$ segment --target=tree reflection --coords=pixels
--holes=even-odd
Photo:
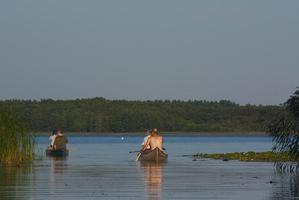
[[[156,163],[144,162],[146,163],[141,163],[141,166],[143,170],[144,174],[144,180],[146,187],[147,192],[151,200],[154,200],[161,199],[162,194],[163,176],[163,163]]]
[[[281,175],[280,173],[279,179],[273,183],[274,191],[271,200],[292,199],[298,199],[299,197],[299,174],[290,174],[282,173]]]

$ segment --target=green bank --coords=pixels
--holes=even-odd
[[[27,123],[30,131],[49,132],[55,127],[68,132],[84,132],[107,133],[119,133],[142,132],[146,129],[155,127],[164,132],[181,132],[185,133],[198,132],[207,132],[212,133],[221,132],[232,133],[265,132],[267,124],[283,111],[282,106],[242,105],[226,100],[214,101],[189,100],[191,101],[172,100],[138,101],[116,100],[110,100],[102,98],[93,98],[89,99],[61,100],[46,99],[40,100],[10,100],[0,101],[0,109],[8,108],[13,111]]]

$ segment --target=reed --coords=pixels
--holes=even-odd
[[[35,141],[34,136],[26,131],[25,127],[17,117],[14,113],[6,112],[1,111],[0,114],[0,165],[5,166],[9,165],[13,165],[18,166],[24,162],[27,161],[33,160],[34,156],[34,151]]]

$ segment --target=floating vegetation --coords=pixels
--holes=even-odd
[[[288,162],[293,161],[291,162],[298,161],[298,159],[296,158],[290,157],[288,153],[278,153],[269,151],[265,152],[255,152],[252,151],[248,152],[244,152],[224,153],[216,153],[212,154],[200,153],[193,155],[195,159],[196,158],[200,158],[219,159],[224,161],[233,160],[248,161],[248,162],[252,161],[253,162]]]
[[[2,111],[0,114],[0,165],[5,166],[9,165],[18,166],[25,161],[31,161],[34,157],[34,146],[35,144],[33,135],[28,133],[21,122],[17,118],[14,114]]]

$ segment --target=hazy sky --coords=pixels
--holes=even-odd
[[[100,0],[69,0],[27,1],[1,0],[0,5],[0,99],[36,99],[47,98],[62,99],[96,97],[97,96],[112,99],[136,99],[140,100],[155,99],[199,99],[214,100],[227,99],[243,104],[278,104],[284,102],[295,90],[299,83],[299,0],[177,0],[160,1]]]

